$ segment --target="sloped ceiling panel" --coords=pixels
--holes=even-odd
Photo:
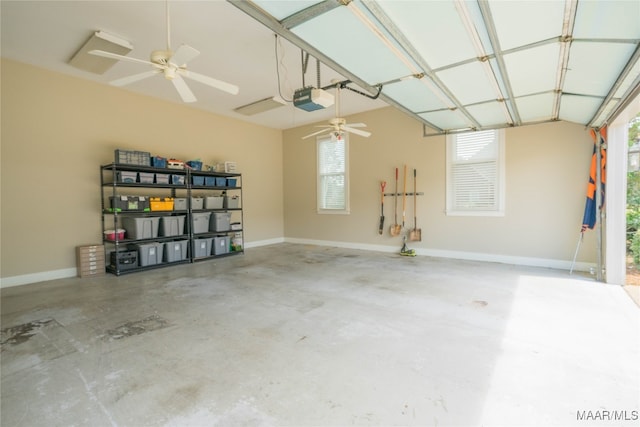
[[[562,120],[578,123],[586,123],[593,117],[602,101],[602,99],[598,98],[585,96],[564,94],[561,99],[560,118]]]
[[[627,63],[635,50],[635,46],[625,43],[580,42],[576,41],[572,46],[565,83],[564,92],[600,96],[605,97],[618,77],[619,72]]]
[[[624,100],[640,91],[640,68],[637,64],[640,57],[640,1],[572,0],[540,1],[458,0],[420,1],[326,0],[322,2],[305,2],[306,9],[298,2],[256,1],[268,16],[288,30],[322,55],[321,60],[340,65],[354,81],[364,81],[371,90],[382,86],[381,98],[425,123],[425,134],[436,134],[476,129],[524,125],[543,121],[566,120],[592,126],[602,126]],[[251,1],[233,0],[241,9]]]
[[[441,71],[436,74],[444,84],[448,87],[454,95],[463,105],[467,105],[490,100],[498,97],[491,85],[487,75],[481,63],[477,61]]]
[[[492,127],[502,127],[505,121],[505,116],[504,107],[501,102],[494,101],[492,102],[484,103],[476,105],[468,106],[467,109],[473,116],[477,118],[479,122],[483,124],[483,127],[491,128]]]
[[[563,24],[563,16],[565,3],[561,1],[524,1],[490,1],[490,9],[502,50],[508,50],[533,44],[540,41],[555,38],[562,34]]]
[[[395,99],[411,111],[418,112],[438,110],[447,108],[440,98],[434,94],[422,80],[414,79],[383,86],[383,93],[394,99]]]
[[[557,71],[559,64],[560,43],[552,43],[504,55],[504,59],[506,66],[513,93],[516,97],[554,90],[556,85]]]
[[[550,121],[553,117],[553,104],[555,97],[553,93],[544,93],[542,94],[519,97],[514,99],[521,117],[524,123],[535,123],[543,121]]]
[[[346,7],[337,8],[304,23],[292,29],[292,32],[313,45],[318,49],[371,85],[385,82],[413,74],[412,70],[399,58],[355,15]],[[376,67],[371,66],[372,58],[375,58]]]
[[[402,23],[402,32],[408,41],[414,46],[422,58],[428,58],[428,63],[433,70],[450,64],[464,61],[475,57],[475,53],[460,19],[453,2],[447,1],[434,1],[414,2],[408,7],[407,3],[402,1],[387,1],[378,3],[380,7],[393,22]],[[427,40],[432,42],[426,43]]]

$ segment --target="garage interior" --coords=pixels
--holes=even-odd
[[[626,154],[628,121],[640,111],[640,3],[631,1],[475,2],[325,1],[0,2],[2,25],[1,288],[2,332],[0,418],[3,425],[598,425],[637,424],[640,408],[640,310],[624,289]],[[111,163],[116,149],[142,150],[173,158],[236,162],[242,174],[245,254],[116,276],[77,277],[75,250],[80,245],[102,243],[99,166]],[[504,211],[494,215],[456,215],[447,209],[447,148],[451,137],[490,128],[504,131]],[[145,78],[115,88],[114,81],[146,71],[143,64],[114,59],[101,74],[77,68],[71,61],[98,30],[130,43],[129,58],[146,59],[153,50],[184,43],[201,51],[189,64],[190,76],[177,68],[195,99],[180,85],[147,71]],[[342,117],[371,135],[340,130],[348,145],[348,210],[329,215],[318,209],[316,137],[317,127]],[[415,202],[423,239],[409,242],[417,257],[400,256],[403,239],[387,232],[397,210],[388,197],[382,210],[387,222],[379,235],[380,181],[393,184],[395,167],[417,169],[421,195]],[[606,131],[606,191],[595,229],[581,232],[594,131]],[[334,96],[334,105],[307,112],[291,102],[297,88],[321,88]],[[196,72],[240,87],[235,95],[194,79]],[[246,115],[239,111],[256,102],[276,107]],[[83,55],[90,62],[105,57]]]

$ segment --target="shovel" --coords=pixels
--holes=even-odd
[[[379,229],[378,231],[379,235],[383,235],[384,221],[384,191],[386,186],[386,182],[382,181],[380,185],[381,187],[381,214],[379,222]]]
[[[416,169],[413,170],[414,184],[414,193],[413,191],[414,199],[414,228],[410,231],[409,236],[409,241],[421,241],[421,229],[417,229],[417,201],[416,178]]]
[[[399,235],[401,231],[401,227],[398,223],[397,213],[398,207],[397,199],[398,193],[398,168],[396,168],[395,171],[395,189],[394,198],[395,206],[394,210],[395,222],[394,224],[390,226],[390,235],[393,236],[397,236]]]

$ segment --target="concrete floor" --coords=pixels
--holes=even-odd
[[[554,270],[439,259],[289,244],[249,249],[245,255],[118,277],[58,280],[2,290],[1,426],[154,426],[389,425],[638,425],[640,406],[640,311],[621,287],[599,284],[592,279]],[[608,412],[617,414],[618,422],[601,418]]]

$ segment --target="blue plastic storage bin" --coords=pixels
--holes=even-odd
[[[154,156],[152,157],[151,158],[151,166],[158,168],[166,168],[167,166],[167,159],[163,157],[158,156]]]
[[[192,160],[191,161],[187,161],[186,163],[192,170],[199,171],[202,169],[202,161]]]

